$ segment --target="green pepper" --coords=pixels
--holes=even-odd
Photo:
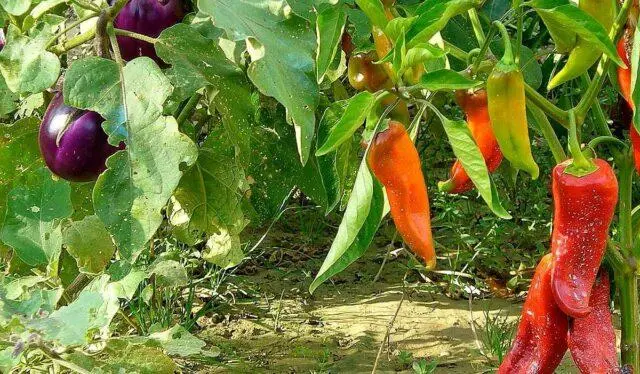
[[[507,31],[503,24],[497,21],[493,23],[500,29],[505,45],[505,51],[503,57],[496,65],[487,79],[488,110],[492,126],[496,139],[505,158],[511,163],[514,168],[523,170],[530,174],[533,180],[539,176],[539,168],[532,156],[526,114],[526,104],[523,74],[515,63],[510,41]]]
[[[550,90],[568,81],[578,77],[587,71],[600,57],[602,53],[599,49],[595,47],[589,42],[579,37],[575,48],[570,52],[566,65],[548,82],[548,89]],[[608,31],[613,24],[616,14],[616,5],[614,0],[579,0],[579,7],[593,17]]]

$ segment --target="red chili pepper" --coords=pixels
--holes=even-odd
[[[492,129],[488,109],[487,97],[485,89],[473,92],[461,90],[456,92],[456,100],[466,115],[468,126],[472,136],[480,150],[490,173],[494,172],[502,162],[503,156]],[[439,184],[439,189],[445,192],[457,194],[467,192],[473,188],[473,184],[468,175],[465,171],[460,161],[456,160],[451,169],[450,174],[450,179]]]
[[[617,51],[622,60],[627,66],[626,68],[618,66],[617,69],[617,75],[620,88],[622,94],[633,112],[634,104],[631,95],[631,74],[630,63],[626,47],[626,38],[622,37],[617,45]],[[631,121],[630,126],[630,138],[632,143],[634,160],[635,166],[638,173],[640,173],[640,135]]]
[[[618,365],[616,349],[616,339],[610,311],[610,282],[606,272],[600,272],[592,291],[589,304],[592,310],[586,317],[573,319],[569,324],[568,341],[568,346],[574,361],[582,374],[592,374],[597,373],[608,374],[621,373]]]
[[[593,159],[596,170],[590,174],[580,177],[567,173],[565,169],[571,160],[559,164],[553,169],[552,185],[554,205],[553,229],[551,245],[554,256],[552,275],[552,288],[557,305],[568,315],[574,317],[585,317],[591,310],[589,303],[590,295],[600,264],[605,252],[609,227],[612,220],[618,197],[618,184],[614,171],[608,163],[601,159]]]
[[[396,227],[404,240],[414,253],[423,258],[428,268],[435,268],[436,262],[435,251],[431,232],[430,211],[427,190],[421,167],[419,155],[410,137],[401,123],[390,120],[388,129],[377,134],[372,141],[368,156],[368,165],[375,176],[385,187],[389,202],[392,217]]]
[[[566,316],[558,307],[552,295],[551,284],[552,254],[547,254],[540,261],[536,269],[522,312],[515,340],[510,351],[503,361],[498,370],[498,374],[552,374],[561,361],[567,349],[567,342],[568,320]]]

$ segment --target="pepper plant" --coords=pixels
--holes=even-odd
[[[504,208],[492,173],[505,169],[532,184],[541,173],[553,176],[554,224],[550,252],[540,261],[512,349],[500,365],[499,372],[552,372],[568,348],[582,372],[615,372],[622,366],[640,371],[638,275],[640,209],[632,207],[632,183],[640,164],[640,115],[635,112],[627,125],[631,142],[613,129],[597,96],[605,86],[621,91],[629,111],[639,99],[637,5],[632,1],[513,0],[0,0],[0,249],[5,260],[0,286],[0,370],[37,366],[44,370],[61,366],[74,372],[117,371],[124,364],[99,358],[95,350],[112,355],[154,356],[154,362],[126,363],[131,371],[175,372],[173,357],[207,356],[206,344],[190,332],[207,308],[193,311],[194,289],[239,265],[261,242],[247,243],[246,229],[270,226],[298,190],[328,214],[336,211],[343,216],[331,247],[309,288],[310,293],[364,255],[388,212],[407,247],[413,271],[428,273],[439,265],[426,182],[433,160],[422,160],[415,144],[422,134],[440,128],[457,159],[439,189],[453,200],[463,193],[486,202],[489,211],[506,221],[519,214]],[[608,287],[621,316],[621,361],[616,356]],[[558,165],[552,171],[539,167],[530,149],[546,144]],[[158,313],[168,289],[190,289],[170,300],[181,305],[181,313]],[[561,100],[576,85],[581,93],[576,104]],[[449,116],[451,106],[460,106],[463,115]]]

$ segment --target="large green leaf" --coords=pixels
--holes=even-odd
[[[338,273],[362,256],[370,244],[384,215],[384,193],[381,185],[372,175],[364,161],[363,161],[358,172],[357,178],[341,223],[330,249],[319,271],[309,288],[310,293],[332,276]]]
[[[430,72],[423,75],[418,83],[419,86],[430,91],[445,90],[456,90],[473,88],[482,84],[482,82],[471,79],[462,75],[462,74],[446,69],[442,69],[436,71]]]
[[[340,5],[328,7],[318,14],[316,25],[316,32],[318,36],[318,51],[316,59],[317,73],[317,78],[318,82],[322,82],[325,75],[329,69],[337,54],[339,54],[342,35],[344,30],[347,17],[344,7]]]
[[[31,0],[3,0],[0,4],[4,10],[13,15],[18,16],[24,14],[30,8],[31,4]]]
[[[52,36],[44,31],[32,37],[25,36],[14,26],[10,24],[7,35],[7,43],[0,53],[0,71],[4,77],[7,85],[11,91],[18,93],[33,93],[40,92],[52,86],[56,81],[60,73],[60,61],[56,55],[47,51],[45,47]]]
[[[71,189],[68,182],[59,179],[54,181],[51,173],[43,167],[26,176],[23,180],[10,191],[7,198],[7,214],[0,235],[3,242],[13,248],[22,261],[32,266],[47,264],[56,261],[61,251],[62,239],[60,220],[72,215],[72,207],[70,195]]]
[[[166,204],[182,176],[181,164],[192,165],[197,157],[197,148],[187,136],[179,132],[175,118],[161,116],[163,103],[171,92],[171,86],[162,72],[152,60],[147,58],[139,58],[127,63],[120,75],[102,77],[103,72],[80,65],[70,80],[65,81],[66,100],[80,107],[99,111],[106,119],[104,126],[113,140],[125,140],[127,148],[110,157],[107,162],[108,170],[99,177],[93,192],[95,212],[104,223],[116,242],[122,256],[126,259],[134,258],[137,253],[152,236],[162,222],[161,210]],[[105,82],[104,86],[118,85],[121,89],[111,93],[117,100],[109,96],[97,101],[83,97],[82,93],[92,89],[84,83],[96,74]],[[101,65],[108,66],[109,62],[100,61]]]
[[[449,20],[455,16],[481,4],[483,0],[427,0],[421,4],[417,11],[417,18],[411,23],[411,27],[407,30],[406,38],[408,46],[412,47],[420,43],[427,42],[439,31],[444,28]]]
[[[4,227],[4,221],[6,216],[7,202],[7,196],[15,181],[22,176],[22,174],[38,168],[42,163],[39,151],[38,138],[39,122],[37,118],[30,117],[18,121],[12,124],[0,124],[0,133],[4,134],[0,138],[0,228]],[[4,246],[0,243],[0,249]]]
[[[275,98],[284,105],[296,129],[295,133],[300,159],[304,165],[309,157],[315,130],[315,109],[317,105],[319,92],[315,75],[315,65],[316,39],[314,31],[305,20],[295,15],[287,14],[289,7],[285,0],[270,1],[264,0],[200,0],[197,5],[201,12],[210,16],[215,25],[225,30],[229,39],[236,41],[246,41],[248,51],[252,59],[248,69],[249,77],[262,93]]]
[[[103,297],[97,291],[83,291],[74,302],[55,311],[50,316],[40,319],[32,320],[27,324],[31,328],[40,331],[46,340],[55,341],[63,345],[84,345],[90,341],[89,331],[104,326],[104,317],[97,312],[104,302]]]
[[[342,103],[339,102],[333,105],[345,107],[339,121],[330,129],[328,134],[317,150],[315,155],[321,156],[333,151],[346,141],[350,139],[358,128],[363,125],[364,121],[374,105],[376,101],[376,97],[367,91],[363,91]]]
[[[184,174],[174,194],[175,201],[179,204],[181,209],[189,218],[188,228],[206,233],[210,235],[218,231],[220,227],[226,228],[234,234],[238,234],[245,227],[245,220],[241,206],[244,195],[248,189],[245,174],[238,160],[235,147],[228,140],[230,135],[222,128],[218,127],[210,134],[199,150],[199,155],[196,164]]]
[[[507,219],[511,217],[507,211],[502,207],[494,185],[492,184],[485,161],[466,124],[464,121],[453,121],[440,116],[446,133],[455,155],[462,164],[465,171],[476,187],[478,191],[489,207],[497,216]]]
[[[594,48],[603,52],[611,59],[619,65],[622,65],[622,61],[617,54],[616,49],[612,42],[608,36],[608,31],[593,17],[567,0],[533,0],[527,3],[539,13],[544,22],[551,21],[551,27],[559,25],[572,32],[575,32],[578,37],[591,44]],[[560,48],[566,48],[566,39]]]
[[[67,250],[76,260],[79,270],[84,273],[97,274],[103,271],[109,263],[116,249],[109,234],[104,225],[97,216],[88,216],[80,221],[73,222],[63,231],[63,241]]]

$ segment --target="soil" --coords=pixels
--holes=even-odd
[[[516,321],[522,305],[520,301],[495,298],[482,300],[452,299],[445,296],[438,289],[421,280],[408,279],[404,261],[388,261],[376,282],[372,282],[380,268],[380,259],[362,259],[311,294],[307,290],[320,264],[312,260],[303,263],[255,269],[257,273],[233,277],[235,299],[212,317],[199,321],[202,329],[198,336],[206,341],[209,347],[217,347],[220,351],[218,363],[191,367],[190,372],[203,373],[371,373],[377,355],[396,310],[397,314],[389,330],[388,341],[382,345],[377,373],[414,373],[413,363],[422,360],[437,362],[435,373],[489,373],[495,371],[496,363],[484,357],[480,352],[483,330],[488,315],[499,313],[512,321]],[[557,373],[577,373],[568,354]],[[470,320],[476,323],[476,333],[471,329]],[[470,312],[470,304],[473,310],[473,318]]]

